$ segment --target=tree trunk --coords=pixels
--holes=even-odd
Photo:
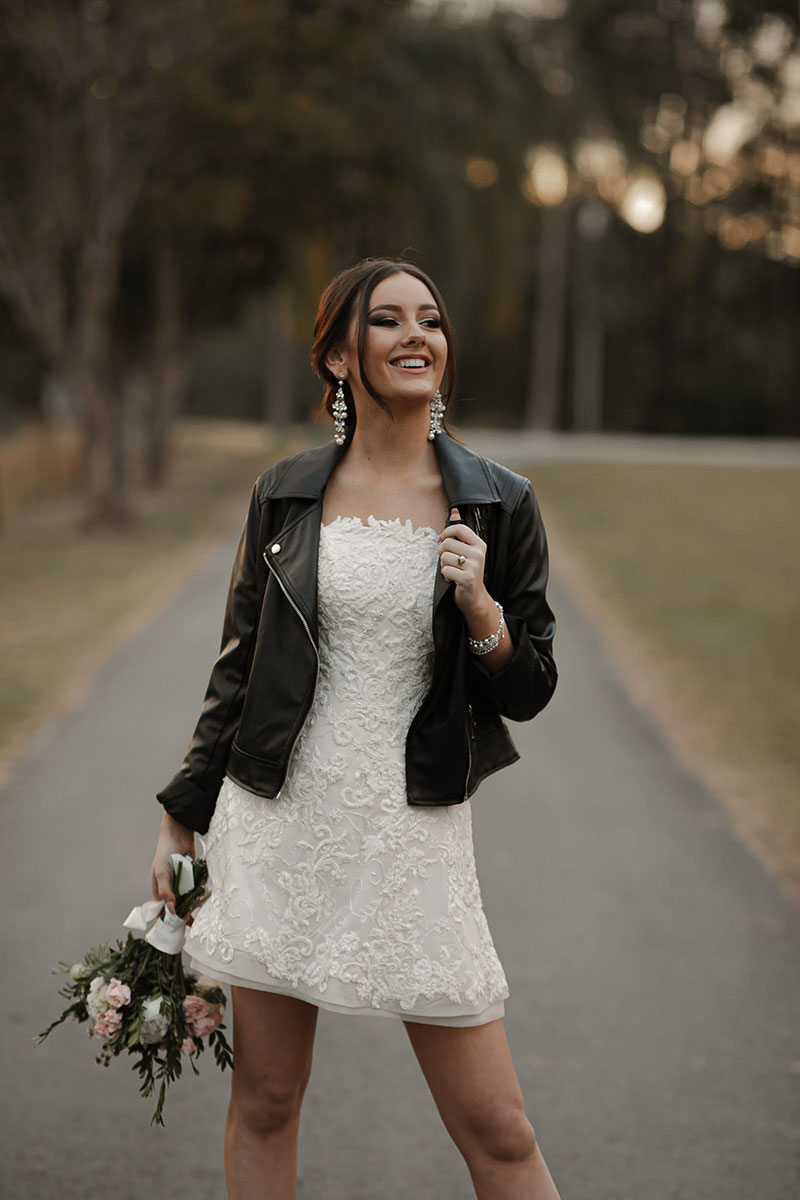
[[[151,346],[149,386],[145,389],[142,413],[143,467],[145,481],[151,486],[161,486],[165,483],[171,450],[170,437],[172,422],[183,380],[184,366],[182,346],[181,305],[181,278],[174,247],[165,239],[157,244],[154,263],[153,296],[154,323]]]
[[[293,337],[293,316],[294,300],[291,284],[283,283],[274,288],[269,297],[265,326],[264,419],[277,431],[284,431],[289,424],[293,415],[292,374],[294,342]]]
[[[673,224],[674,206],[668,202],[663,224],[657,234],[657,267],[654,276],[655,285],[658,290],[657,311],[655,321],[653,354],[655,369],[643,415],[643,431],[649,433],[678,433],[679,420],[676,401],[676,374],[675,365],[678,352],[676,320],[678,299],[675,277],[678,268],[676,240]]]
[[[606,210],[587,202],[580,209],[574,248],[573,291],[573,326],[572,428],[577,431],[592,432],[601,430],[603,425],[604,361],[605,340],[600,275],[600,248],[607,224]]]
[[[131,519],[128,484],[128,451],[124,418],[125,412],[121,389],[115,386],[112,358],[113,336],[112,319],[119,264],[119,246],[106,239],[99,239],[85,250],[80,269],[78,313],[75,324],[71,374],[79,400],[83,433],[84,475],[87,521],[91,524],[119,524]]]
[[[537,285],[531,344],[530,380],[525,423],[528,428],[551,429],[556,427],[561,396],[569,229],[569,209],[566,204],[542,209],[542,235],[537,270]]]

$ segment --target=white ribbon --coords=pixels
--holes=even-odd
[[[157,920],[145,936],[145,940],[152,946],[165,953],[174,955],[180,953],[184,945],[186,922],[181,918],[166,909],[161,919]]]
[[[135,938],[144,938],[160,915],[164,907],[163,901],[150,900],[141,905],[134,907],[127,918],[123,923],[123,927],[129,929]]]
[[[171,861],[173,872],[173,878],[177,880],[177,886],[178,894],[184,894],[190,892],[194,887],[193,860],[189,855],[182,855],[175,853],[171,855]]]
[[[186,923],[183,919],[165,909],[164,901],[151,900],[133,908],[123,924],[136,938],[142,938],[150,944],[164,953],[177,954],[181,952],[184,943]],[[194,886],[193,862],[189,855],[171,854],[173,878],[177,880],[177,889],[179,896],[190,892]]]

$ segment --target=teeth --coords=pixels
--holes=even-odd
[[[423,367],[427,365],[426,361],[422,359],[406,359],[402,360],[398,360],[396,364],[402,367]]]

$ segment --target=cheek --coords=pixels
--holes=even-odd
[[[440,357],[443,362],[447,360],[448,348],[447,341],[444,334],[439,334],[434,342],[428,342],[436,351],[438,357]]]

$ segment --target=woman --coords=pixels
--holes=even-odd
[[[547,703],[555,687],[552,614],[545,600],[548,552],[530,482],[472,453],[448,435],[442,424],[452,391],[454,364],[448,315],[436,286],[417,266],[394,260],[368,260],[334,278],[319,303],[312,362],[327,386],[325,408],[334,418],[334,441],[270,468],[256,483],[234,563],[221,646],[193,738],[180,771],[158,797],[165,809],[152,872],[152,894],[173,906],[169,854],[193,852],[193,831],[206,832],[212,891],[186,939],[194,966],[232,985],[236,1066],[226,1130],[226,1176],[232,1200],[296,1195],[297,1135],[319,1007],[401,1018],[446,1126],[467,1162],[478,1198],[544,1200],[558,1195],[525,1113],[502,1022],[508,988],[484,915],[474,863],[469,797],[484,777],[518,758],[501,716],[529,720]]]

